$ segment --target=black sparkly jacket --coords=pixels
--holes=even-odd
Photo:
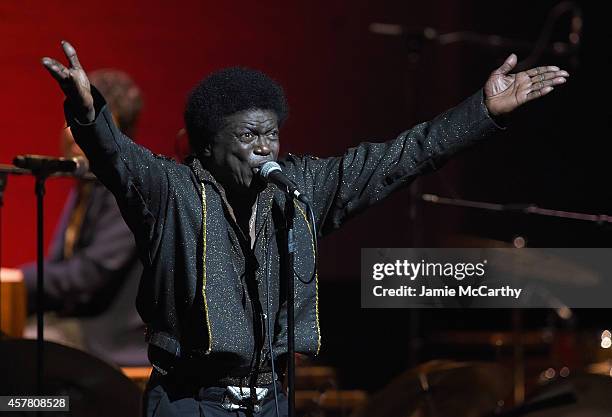
[[[286,352],[286,326],[283,288],[279,288],[282,253],[285,247],[284,194],[270,185],[258,196],[255,244],[253,250],[230,214],[221,188],[209,172],[196,160],[189,164],[179,164],[169,159],[157,156],[133,142],[117,129],[102,97],[94,90],[96,120],[90,124],[80,124],[73,116],[69,105],[65,106],[67,120],[78,143],[89,158],[92,170],[116,197],[123,216],[135,236],[144,269],[137,300],[137,308],[147,326],[150,357],[155,365],[167,369],[169,365],[150,353],[159,351],[176,358],[214,358],[214,364],[238,376],[251,365],[257,353],[263,363],[269,359],[265,341],[267,316],[273,324],[273,344],[276,357]],[[427,122],[418,125],[386,143],[363,143],[346,151],[342,157],[321,158],[289,156],[279,162],[287,174],[312,203],[320,236],[340,227],[344,221],[398,189],[407,185],[419,175],[437,168],[444,159],[495,131],[497,127],[489,116],[480,91],[456,107]],[[309,280],[313,266],[313,250],[310,231],[303,208],[298,206],[294,220],[297,238],[296,271],[296,351],[312,355],[318,353],[321,344],[318,317],[317,279]]]

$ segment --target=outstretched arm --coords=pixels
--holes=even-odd
[[[298,171],[304,173],[304,177],[296,180],[303,182],[305,190],[312,190],[310,198],[313,203],[322,234],[337,228],[348,218],[386,197],[392,192],[411,183],[418,176],[438,168],[452,155],[488,136],[499,128],[490,116],[501,116],[509,113],[521,105],[550,93],[555,86],[565,83],[568,73],[554,66],[543,66],[514,74],[510,74],[517,61],[516,55],[512,54],[506,60],[503,65],[491,73],[483,89],[456,107],[445,112],[430,121],[415,126],[399,135],[396,139],[383,143],[364,143],[348,150],[342,157],[323,159],[302,158],[299,163],[305,168]]]
[[[67,121],[77,142],[89,159],[91,169],[106,187],[114,194],[126,222],[134,233],[142,253],[150,249],[148,244],[151,240],[155,230],[163,221],[160,215],[161,202],[166,201],[169,190],[167,173],[171,162],[157,157],[147,149],[138,145],[121,133],[115,124],[103,98],[90,84],[86,74],[80,63],[75,50],[69,43],[64,41],[62,47],[69,64],[68,68],[56,60],[48,57],[43,58],[42,63],[57,82],[66,96],[65,110]]]

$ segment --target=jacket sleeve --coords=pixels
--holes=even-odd
[[[97,219],[88,219],[95,222],[92,241],[86,246],[75,252],[73,256],[67,259],[52,257],[45,260],[44,267],[44,280],[45,310],[56,310],[62,314],[71,316],[94,315],[105,309],[122,284],[122,279],[135,262],[136,250],[133,236],[123,220],[112,195],[106,191],[102,196],[104,200]],[[28,309],[31,313],[36,310],[36,264],[23,265],[24,280],[28,296]]]
[[[431,121],[419,124],[390,141],[382,143],[363,143],[346,151],[343,156],[323,159],[305,157],[301,160],[302,168],[298,172],[305,177],[296,179],[310,191],[319,232],[323,235],[341,226],[343,222],[357,213],[381,200],[394,191],[409,184],[418,176],[439,168],[448,157],[488,136],[499,128],[491,118],[484,103],[482,89],[459,105],[439,115]]]
[[[90,169],[98,178],[114,195],[125,220],[129,227],[135,235],[143,263],[150,263],[153,249],[151,243],[155,230],[161,227],[158,223],[163,222],[162,206],[167,199],[169,191],[168,168],[175,162],[157,156],[147,149],[135,143],[118,129],[102,95],[92,86],[96,116],[92,123],[82,124],[76,118],[67,100],[65,104],[65,113],[67,122],[78,145],[82,148],[90,162]]]

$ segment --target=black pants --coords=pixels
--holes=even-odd
[[[259,417],[277,417],[272,384],[264,387],[269,388],[269,393],[263,401],[259,412],[252,412],[239,410],[235,411],[230,411],[223,408],[220,399],[226,389],[221,387],[199,387],[191,380],[177,376],[163,376],[154,370],[147,385],[143,400],[143,417]],[[280,417],[286,417],[288,413],[288,402],[286,394],[282,390],[281,385],[277,382],[277,388]]]

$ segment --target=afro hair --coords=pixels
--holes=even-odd
[[[238,112],[254,108],[275,111],[280,127],[288,115],[288,107],[282,87],[268,76],[260,71],[239,67],[232,67],[217,71],[201,81],[191,92],[188,97],[184,114],[185,124],[191,148],[197,153],[202,146],[210,141],[222,127],[223,119],[228,116]]]

